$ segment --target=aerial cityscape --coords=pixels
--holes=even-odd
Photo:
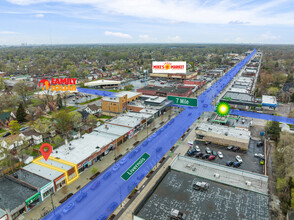
[[[292,1],[265,0],[256,2],[249,0],[242,1],[182,0],[171,1],[91,0],[3,0],[0,9],[0,144],[0,220],[221,220],[294,220],[294,10]]]

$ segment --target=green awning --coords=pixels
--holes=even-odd
[[[39,199],[40,195],[39,191],[38,193],[34,195],[25,201],[26,205],[30,205],[31,204],[35,201]]]

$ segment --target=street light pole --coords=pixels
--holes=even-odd
[[[55,212],[54,205],[52,197],[53,193],[51,192],[50,194],[52,207],[54,215],[55,215]]]

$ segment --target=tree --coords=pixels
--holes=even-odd
[[[46,119],[42,119],[41,118],[37,119],[32,127],[38,132],[42,134],[45,134],[51,130],[51,128],[52,124],[50,120]]]
[[[75,129],[79,129],[77,128],[81,127],[82,123],[82,117],[81,113],[80,113],[76,111],[72,112],[69,113],[71,120],[72,127]]]
[[[276,87],[271,87],[266,91],[271,95],[276,96],[279,91],[280,90]]]
[[[63,105],[62,99],[59,93],[57,96],[57,107],[58,105],[59,109],[62,109]]]
[[[70,132],[71,128],[71,120],[70,116],[66,111],[62,110],[54,115],[54,120],[55,118],[57,128],[59,129],[62,134],[66,137],[68,137],[68,133]]]
[[[12,120],[9,124],[11,130],[14,134],[18,132],[20,130],[20,126],[17,120]]]
[[[86,122],[89,126],[94,127],[98,124],[97,123],[98,119],[94,116],[93,115],[89,115]]]
[[[21,82],[16,83],[14,87],[14,91],[16,92],[18,96],[20,96],[22,100],[24,105],[26,106],[28,93],[29,91],[29,89],[27,85],[24,81],[19,81]]]
[[[95,167],[92,167],[91,172],[93,175],[97,173],[98,171],[99,170]]]
[[[63,143],[64,141],[64,140],[60,135],[56,135],[53,139],[53,142],[57,145],[59,145]]]
[[[130,84],[131,85],[127,85],[124,87],[126,91],[129,91],[133,89],[134,87],[134,86]]]
[[[25,121],[26,119],[26,115],[27,115],[24,108],[22,103],[20,103],[16,113],[16,117],[18,122],[20,122],[20,123]]]
[[[0,76],[0,91],[5,89],[4,79],[3,76]]]
[[[268,121],[265,129],[266,133],[270,135],[271,137],[277,141],[278,140],[280,136],[280,132],[281,130],[279,126],[279,122],[275,121]]]

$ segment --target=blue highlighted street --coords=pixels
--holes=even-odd
[[[65,220],[82,219],[93,220],[106,220],[107,218],[131,192],[138,184],[181,137],[186,131],[200,116],[204,111],[214,111],[215,107],[211,103],[214,99],[236,75],[255,53],[255,51],[239,63],[234,67],[225,75],[198,97],[198,107],[177,106],[184,109],[181,113],[157,131],[151,136],[105,171],[74,195],[48,215],[43,219],[54,220],[60,219]],[[242,111],[232,110],[231,113],[243,116],[257,118],[294,124],[294,119]],[[126,180],[122,179],[122,175],[145,153],[151,156]],[[78,88],[79,92],[87,93],[95,95],[108,96],[114,96],[114,93],[90,89]]]

